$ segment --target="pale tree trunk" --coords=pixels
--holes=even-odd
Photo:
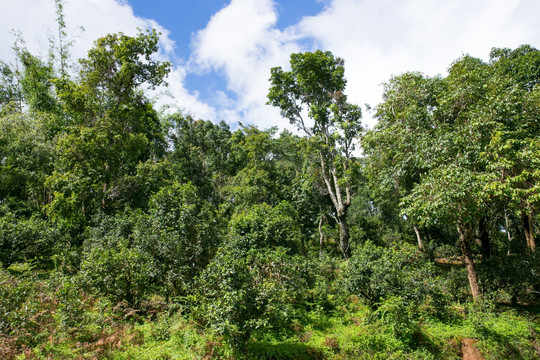
[[[321,214],[318,227],[319,233],[320,239],[319,237],[320,247],[320,255],[322,255],[324,247],[324,235],[322,231],[323,215]]]
[[[349,243],[349,228],[347,222],[347,213],[351,203],[351,190],[349,185],[345,183],[343,195],[338,178],[336,169],[333,164],[327,165],[327,164],[322,154],[320,160],[321,162],[322,176],[326,186],[333,205],[336,212],[333,216],[339,227],[340,250],[341,250],[345,259],[349,258],[351,253]]]
[[[505,227],[507,235],[508,241],[508,247],[507,254],[508,256],[511,255],[512,236],[511,237],[510,226],[510,222],[507,211],[505,208]]]
[[[418,246],[418,247],[420,251],[424,251],[425,250],[422,239],[420,231],[416,225],[413,225],[413,228],[415,232],[417,238]]]
[[[477,301],[481,295],[478,279],[471,250],[470,249],[470,244],[473,239],[474,233],[472,226],[464,224],[460,222],[457,227],[459,234],[459,244],[463,259],[464,264],[466,267],[469,283],[473,299],[473,301]]]
[[[532,216],[530,216],[524,212],[521,213],[522,225],[523,227],[528,249],[533,253],[535,252],[534,226],[532,220]]]
[[[345,259],[349,258],[351,254],[349,243],[349,229],[346,217],[346,214],[340,218],[338,218],[338,223],[340,230],[340,248]]]
[[[106,211],[107,206],[106,202],[106,198],[107,194],[108,186],[107,182],[104,182],[102,187],[103,193],[101,201],[101,206],[103,211]]]

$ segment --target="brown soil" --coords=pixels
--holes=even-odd
[[[484,360],[484,359],[481,353],[474,345],[477,341],[477,340],[470,338],[465,338],[461,340],[461,351],[463,356],[462,359],[465,360]]]

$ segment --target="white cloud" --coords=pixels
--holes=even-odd
[[[169,86],[157,88],[156,90],[149,92],[150,97],[156,97],[156,108],[162,108],[169,107],[169,112],[179,111],[185,115],[190,115],[195,118],[210,119],[216,119],[217,115],[215,109],[211,106],[198,100],[198,91],[191,92],[184,87],[185,79],[187,73],[185,68],[181,66],[175,66],[170,73],[167,80]]]
[[[127,34],[135,34],[137,27],[146,28],[151,23],[144,19],[135,17],[130,7],[114,0],[85,0],[83,1],[69,1],[65,3],[64,14],[67,25],[68,35],[74,39],[74,44],[72,51],[75,59],[85,56],[87,51],[91,47],[94,40],[109,33],[122,31]],[[10,29],[20,31],[30,51],[42,55],[46,55],[49,48],[48,37],[56,37],[58,29],[56,23],[55,4],[54,0],[4,0],[2,10],[0,14],[0,41],[3,45],[0,50],[2,60],[14,56],[6,45],[13,42],[13,37],[9,33]],[[79,30],[81,26],[85,31]]]
[[[162,60],[172,60],[175,65],[168,79],[170,87],[158,89],[151,94],[157,96],[161,95],[157,103],[161,105],[171,102],[176,104],[188,113],[198,116],[211,118],[215,117],[215,111],[209,106],[197,100],[197,92],[190,92],[183,87],[186,71],[184,66],[174,55],[174,42],[170,37],[169,31],[153,20],[135,16],[132,9],[126,1],[106,0],[73,0],[65,1],[64,12],[68,35],[74,41],[71,50],[73,60],[85,57],[95,40],[110,33],[122,32],[128,35],[136,35],[139,29],[153,28],[162,33],[160,40],[160,53],[158,57]],[[47,56],[49,48],[48,37],[55,38],[58,30],[56,23],[55,4],[54,0],[4,0],[0,17],[0,59],[10,61],[14,55],[9,45],[13,43],[14,39],[9,30],[14,29],[21,33],[29,50],[36,55]],[[79,30],[81,26],[85,31]]]
[[[344,58],[348,83],[349,100],[354,103],[375,105],[381,100],[382,84],[392,75],[408,71],[421,71],[428,75],[443,74],[452,61],[465,53],[486,59],[492,47],[516,47],[524,42],[539,48],[540,32],[537,17],[540,12],[540,1],[534,0],[325,0],[326,8],[317,15],[303,18],[296,24],[285,29],[277,29],[277,0],[231,0],[229,4],[212,16],[205,28],[195,33],[192,41],[193,53],[187,64],[174,57],[174,44],[168,31],[154,21],[135,16],[125,1],[105,0],[72,0],[66,2],[65,13],[70,35],[77,34],[76,26],[82,25],[86,31],[75,37],[74,58],[83,57],[95,39],[108,33],[121,31],[127,34],[136,34],[136,28],[155,27],[163,33],[161,59],[172,59],[175,66],[169,80],[169,88],[165,90],[172,98],[162,97],[158,103],[173,102],[193,116],[219,121],[252,123],[264,128],[274,125],[291,128],[273,107],[265,105],[271,66],[288,66],[289,54],[307,49],[305,44],[313,43],[319,48],[332,51],[335,55]],[[0,59],[11,58],[10,44],[14,41],[9,29],[20,30],[32,52],[46,55],[48,50],[47,34],[56,33],[54,0],[4,0],[0,20]],[[201,102],[197,89],[186,90],[186,76],[199,74],[218,75],[225,79],[228,89],[217,89],[208,103]],[[375,122],[367,115],[365,121],[371,125]]]
[[[283,31],[279,30],[275,27],[278,15],[273,0],[232,0],[230,4],[214,15],[210,20],[205,29],[198,32],[194,38],[194,50],[192,58],[192,65],[201,72],[212,71],[220,73],[226,77],[228,90],[236,94],[237,100],[229,103],[230,107],[220,109],[219,112],[228,122],[239,121],[246,123],[251,123],[263,128],[278,125],[283,128],[289,126],[288,122],[280,117],[278,110],[265,105],[267,92],[269,87],[270,68],[274,66],[286,65],[290,54],[302,50],[297,42],[298,36],[290,29]]]
[[[534,14],[540,14],[540,2],[532,0],[464,0],[444,1],[422,0],[396,1],[390,0],[333,0],[324,11],[313,17],[304,18],[297,26],[303,36],[316,38],[322,48],[333,51],[336,56],[344,57],[345,61],[349,100],[355,103],[376,105],[381,99],[382,87],[378,85],[388,80],[392,74],[398,74],[408,71],[421,71],[428,75],[444,74],[452,61],[465,54],[487,59],[491,47],[515,47],[521,44],[538,42],[540,38],[540,28]],[[368,124],[373,125],[373,119],[367,118]]]
[[[290,53],[308,49],[302,49],[302,40],[311,39],[319,47],[345,59],[349,99],[353,103],[376,105],[381,101],[382,85],[391,75],[411,71],[421,71],[428,75],[444,74],[452,61],[465,53],[486,59],[492,47],[515,47],[521,44],[538,42],[540,31],[535,14],[540,14],[540,2],[533,0],[463,0],[446,1],[420,0],[399,1],[391,0],[328,0],[324,10],[317,15],[303,18],[297,25],[281,30],[276,28],[277,17],[276,2],[269,0],[232,0],[230,4],[212,17],[207,26],[194,37],[194,51],[192,61],[203,71],[216,71],[226,77],[228,89],[238,96],[232,107],[227,108],[227,115],[234,119],[242,119],[263,127],[275,124],[285,127],[287,122],[280,118],[277,111],[265,105],[270,68],[274,66],[286,66]],[[375,121],[367,113],[364,121],[373,126]],[[225,115],[224,108],[217,112]]]

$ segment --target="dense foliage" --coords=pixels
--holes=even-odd
[[[463,55],[450,66],[448,76],[428,77],[415,71],[392,77],[386,85],[382,103],[376,107],[377,126],[368,132],[360,125],[361,108],[349,103],[344,92],[346,83],[343,60],[321,51],[291,54],[291,70],[271,69],[268,102],[299,128],[301,135],[239,124],[232,129],[224,122],[217,124],[176,113],[160,113],[143,91],[165,83],[171,64],[157,60],[158,34],[151,30],[132,36],[114,33],[98,40],[77,67],[70,65],[61,5],[57,1],[61,46],[52,48],[49,60],[36,57],[21,45],[15,47],[20,67],[0,63],[0,357],[5,359],[48,358],[149,358],[349,359],[368,358],[423,359],[458,358],[464,344],[474,340],[485,358],[534,358],[540,354],[538,308],[540,265],[535,241],[540,217],[540,51],[529,46],[492,50],[489,62]]]

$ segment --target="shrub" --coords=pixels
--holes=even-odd
[[[403,300],[400,296],[390,296],[378,304],[377,310],[373,314],[380,322],[390,327],[393,336],[408,343],[412,343],[414,333],[418,331],[418,327],[415,321],[414,322],[415,312],[414,308],[405,302]]]
[[[54,301],[47,293],[42,283],[38,278],[31,276],[27,278],[18,278],[8,275],[5,271],[0,271],[0,359],[4,354],[4,347],[8,348],[13,346],[18,351],[21,345],[31,347],[43,340],[44,330],[48,324],[52,322],[52,309],[54,305]],[[9,345],[10,340],[14,343]]]
[[[298,305],[307,288],[307,279],[304,259],[297,256],[301,236],[294,209],[285,201],[274,207],[266,204],[257,205],[233,216],[230,222],[226,241],[198,279],[198,295],[199,305],[196,311],[198,319],[210,325],[218,334],[223,335],[230,344],[237,349],[245,347],[253,332],[261,330],[277,333],[290,331],[290,321],[297,312]]]
[[[296,212],[288,202],[284,201],[273,207],[265,203],[254,206],[247,210],[234,216],[229,223],[229,242],[243,251],[256,248],[284,247],[291,253],[298,253],[300,249],[301,235]]]
[[[21,218],[17,217],[12,213],[9,212],[0,217],[0,261],[5,269],[13,263],[28,260],[34,260],[40,265],[47,264],[51,256],[55,252],[55,248],[60,242],[60,234],[50,223],[42,219],[38,216],[34,215],[29,218]]]
[[[152,197],[149,213],[141,217],[134,230],[133,239],[133,246],[140,250],[154,262],[155,280],[159,286],[165,286],[168,294],[174,296],[184,295],[190,291],[193,280],[208,263],[213,256],[220,242],[221,237],[219,233],[219,218],[212,208],[198,196],[196,187],[190,184],[183,184],[175,183],[162,189]]]
[[[147,295],[152,291],[150,285],[153,272],[153,264],[148,255],[136,248],[130,247],[126,239],[120,239],[112,237],[105,237],[100,244],[95,244],[86,250],[77,279],[81,285],[109,297],[114,301],[120,301],[125,300],[132,305],[136,305]]]
[[[55,314],[55,318],[61,327],[66,328],[66,329],[71,327],[80,326],[82,322],[84,313],[84,304],[78,287],[71,281],[63,281],[61,285],[57,288],[56,295],[58,299],[58,308]]]
[[[204,323],[208,324],[230,344],[237,349],[243,349],[251,336],[256,331],[277,333],[290,331],[291,320],[295,317],[299,301],[298,297],[305,284],[299,265],[300,260],[296,257],[288,255],[286,249],[281,248],[271,249],[252,249],[245,251],[227,245],[219,251],[215,258],[203,272],[199,279],[199,305],[195,312],[197,318]]]
[[[363,298],[373,305],[386,298],[399,295],[405,303],[411,303],[419,304],[428,296],[439,298],[443,295],[435,275],[435,270],[432,264],[423,258],[421,254],[412,246],[405,244],[400,248],[389,248],[377,246],[370,242],[367,242],[354,251],[347,266],[345,278],[350,292]]]
[[[317,257],[304,259],[304,264],[306,276],[308,282],[306,290],[304,288],[305,296],[305,304],[308,311],[320,308],[320,310],[327,312],[335,309],[340,306],[349,306],[353,305],[350,300],[350,293],[344,285],[343,270],[346,263],[343,259],[334,257],[327,253],[323,253]]]
[[[507,296],[513,303],[517,302],[518,298],[530,294],[536,285],[540,284],[540,274],[537,272],[540,261],[540,255],[527,254],[493,257],[484,262],[478,269],[479,278],[485,290],[490,293],[500,296]]]

